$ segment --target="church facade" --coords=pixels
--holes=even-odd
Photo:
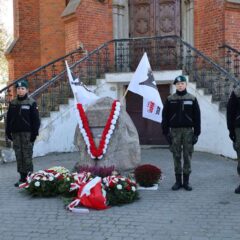
[[[216,57],[219,47],[226,43],[237,49],[240,49],[240,34],[238,26],[240,25],[240,0],[210,0],[206,1],[196,0],[84,0],[41,0],[37,1],[33,0],[26,1],[22,0],[14,0],[14,40],[6,53],[9,63],[11,80],[15,79],[28,72],[57,58],[81,46],[88,52],[96,48],[111,39],[149,36],[156,36],[177,35],[190,44],[199,50],[212,57]]]
[[[222,55],[221,48],[225,43],[236,49],[240,50],[240,0],[117,0],[44,0],[34,1],[14,0],[14,40],[7,50],[6,54],[9,65],[9,73],[11,81],[80,47],[87,53],[95,49],[104,43],[113,39],[121,39],[147,37],[179,36],[188,44],[212,59],[218,61]],[[140,106],[141,99],[136,95],[128,94],[126,100],[127,109],[141,135],[140,140],[142,144],[167,144],[161,134],[160,125],[150,121],[146,122],[138,119],[142,111],[135,106]],[[170,82],[174,76],[169,77],[170,72],[161,86],[158,86],[163,102],[171,91]],[[121,86],[121,91],[117,94],[123,93],[126,86]]]

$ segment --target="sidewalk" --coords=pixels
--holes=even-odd
[[[118,207],[113,207],[104,211],[91,210],[88,214],[75,214],[65,210],[62,198],[32,198],[23,191],[16,189],[13,185],[17,179],[16,168],[16,163],[0,164],[0,239],[5,240],[38,240],[42,239],[57,240],[143,240],[149,239],[164,240],[240,240],[240,195],[235,194],[234,190],[240,182],[236,169],[237,163],[231,160],[215,155],[198,152],[194,153],[192,164],[192,173],[190,181],[194,189],[191,193],[184,190],[175,192],[171,190],[174,180],[173,163],[171,155],[168,149],[156,149],[142,149],[142,163],[149,163],[159,166],[162,170],[165,177],[157,191],[140,191],[140,200],[131,204]],[[71,169],[78,160],[78,153],[51,155],[34,159],[35,170],[43,169],[53,166],[63,166]]]

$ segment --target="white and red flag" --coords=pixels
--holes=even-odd
[[[163,106],[161,98],[152,72],[148,58],[146,52],[145,52],[132,78],[128,87],[128,91],[129,90],[143,97],[143,108],[142,113],[144,118],[147,118],[157,122],[161,123],[162,119],[162,112]]]
[[[66,65],[69,82],[74,96],[75,104],[80,103],[83,105],[89,105],[95,102],[99,99],[99,97],[85,86],[79,79],[80,78],[75,77],[73,73],[71,71],[68,65],[67,61],[65,61]]]

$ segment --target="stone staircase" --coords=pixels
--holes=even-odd
[[[60,87],[56,87],[48,89],[46,92],[42,93],[40,97],[38,98],[37,99],[37,104],[38,102],[40,116],[41,118],[50,116],[50,112],[55,111],[59,111],[59,106],[62,104],[67,104],[69,99],[69,98],[73,98],[72,92],[70,88],[69,84],[68,82],[61,86],[61,89],[58,88]]]
[[[211,72],[204,70],[204,72],[200,72],[198,77],[194,76],[192,75],[194,74],[189,74],[189,81],[192,82],[196,82],[196,85],[197,89],[202,89],[205,95],[211,95],[212,102],[214,103],[218,103],[219,105],[219,110],[223,112],[225,112],[228,99],[228,97],[233,87],[233,84],[232,84],[226,79],[222,77],[217,75],[217,73],[214,74]],[[216,79],[216,76],[218,76],[219,81],[217,82],[212,79]]]

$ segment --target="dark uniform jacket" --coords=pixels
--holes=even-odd
[[[31,132],[31,134],[32,138],[36,137],[38,134],[40,123],[39,113],[37,107],[37,105],[34,99],[30,98],[26,95],[23,97],[18,97],[12,101],[10,103],[7,114],[6,131],[7,137],[8,135],[11,140],[11,135],[12,133],[23,132]]]
[[[201,126],[200,128],[201,123],[200,118],[200,110],[197,99],[191,94],[185,90],[181,92],[177,91],[172,95],[169,96],[166,101],[164,106],[162,115],[163,117],[162,122],[162,126],[163,134],[166,135],[169,133],[170,129],[171,128],[192,127],[194,130],[194,135],[199,136],[201,131]]]
[[[233,91],[232,92],[227,105],[227,125],[230,133],[233,134],[234,134],[234,130],[236,127],[240,127],[240,87],[238,87]]]

